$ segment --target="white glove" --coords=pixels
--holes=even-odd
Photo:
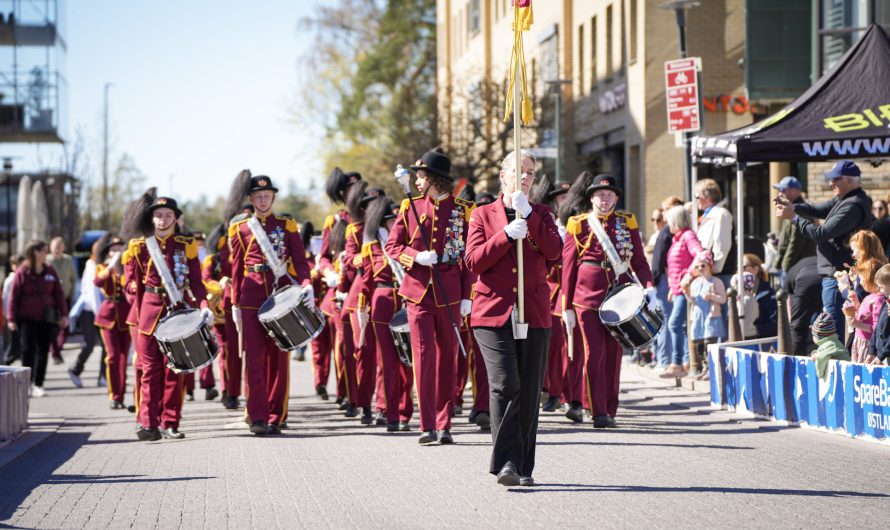
[[[369,308],[365,307],[366,308],[359,308],[356,314],[357,319],[359,327],[361,332],[366,328],[370,320]]]
[[[302,287],[303,300],[309,307],[314,309],[315,305],[315,300],[314,289],[311,284],[307,284]]]
[[[437,263],[438,257],[436,253],[431,251],[422,251],[417,253],[414,261],[419,264],[423,266],[431,266]]]
[[[655,310],[656,304],[656,287],[647,287],[644,292],[647,298],[647,302],[649,310]]]
[[[460,303],[460,313],[461,317],[466,317],[471,313],[472,307],[472,300],[464,299]]]
[[[205,325],[212,325],[214,322],[214,316],[213,311],[206,307],[200,310],[202,315],[202,320]]]
[[[569,329],[573,329],[577,323],[576,315],[574,310],[568,309],[570,310],[563,310],[562,317],[565,324]]]
[[[335,299],[341,302],[345,301],[348,295],[348,293],[340,291],[336,291],[335,294]]]
[[[514,240],[521,240],[526,238],[528,231],[527,223],[525,219],[515,219],[505,226],[504,230],[509,237]]]
[[[233,322],[237,331],[240,335],[242,332],[242,316],[240,307],[236,306],[232,306],[232,314]]]
[[[565,241],[566,236],[567,232],[565,227],[560,224],[558,225],[557,226],[558,232],[563,242]]]
[[[329,288],[335,288],[339,283],[339,274],[333,271],[329,271],[324,275],[323,280]]]
[[[532,208],[525,194],[520,191],[514,191],[511,195],[511,202],[515,210],[524,218],[528,217],[532,211]]]

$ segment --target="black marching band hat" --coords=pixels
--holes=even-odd
[[[570,188],[571,184],[567,182],[563,182],[558,185],[548,192],[547,197],[548,201],[552,201],[558,196],[566,194]]]
[[[490,204],[494,202],[495,198],[493,194],[486,192],[482,192],[477,195],[475,202],[477,206],[481,206]]]
[[[150,215],[154,211],[160,208],[167,208],[173,211],[177,220],[182,215],[182,211],[178,207],[176,200],[169,197],[157,197],[148,208],[147,211]]]
[[[384,221],[393,219],[397,218],[400,210],[400,205],[393,202],[391,200],[387,208],[387,212],[383,218]]]
[[[610,190],[617,194],[620,198],[622,191],[617,184],[617,179],[613,176],[605,174],[600,174],[595,177],[592,185],[586,189],[586,194],[589,198],[596,190]]]
[[[268,190],[277,193],[279,189],[273,185],[271,180],[268,176],[262,175],[257,176],[253,176],[250,181],[249,193],[251,193]]]
[[[422,156],[415,164],[410,166],[410,169],[416,171],[421,170],[438,175],[445,178],[452,179],[450,175],[451,163],[450,159],[446,156],[441,148],[436,148],[426,152]]]
[[[366,190],[365,194],[362,198],[360,202],[361,206],[364,208],[373,200],[378,197],[382,197],[385,195],[385,191],[381,188],[375,188],[370,188]]]
[[[112,246],[119,245],[126,246],[127,243],[121,238],[117,236],[114,236],[105,244],[101,250],[101,253],[105,253],[109,251]]]

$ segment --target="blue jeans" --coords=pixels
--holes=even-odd
[[[660,280],[656,288],[656,304],[661,309],[665,319],[665,323],[659,332],[656,336],[655,345],[655,356],[658,366],[665,367],[669,365],[671,361],[673,351],[668,331],[667,321],[672,312],[673,304],[668,298],[668,280],[666,275],[663,275]]]
[[[823,310],[832,316],[839,341],[843,344],[845,339],[845,318],[842,311],[842,307],[844,299],[839,290],[837,280],[832,277],[822,277],[822,296]]]
[[[673,298],[673,307],[668,322],[668,329],[672,351],[671,352],[671,363],[680,365],[686,364],[689,358],[688,345],[686,330],[687,326],[687,299],[681,294]]]

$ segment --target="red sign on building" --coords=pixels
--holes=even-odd
[[[665,63],[666,94],[669,132],[673,133],[682,132],[694,132],[700,130],[700,100],[698,90],[698,84],[699,58],[688,58],[669,61]]]

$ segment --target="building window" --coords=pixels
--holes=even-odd
[[[468,15],[468,25],[471,37],[479,32],[480,28],[480,0],[471,0]]]
[[[626,41],[626,18],[625,1],[621,0],[620,15],[620,49],[621,71],[624,72],[626,67],[627,44]]]
[[[613,51],[613,6],[609,5],[606,10],[605,31],[605,42],[606,46],[605,50],[606,70],[606,77],[609,78],[613,75],[614,60]]]
[[[890,31],[890,8],[885,1],[872,2],[860,0],[820,0],[819,51],[820,72],[817,73],[817,77],[831,69],[837,61],[863,34],[869,23],[873,22],[882,25],[886,31]]]
[[[598,44],[598,38],[597,17],[595,16],[591,18],[591,36],[590,40],[591,48],[590,56],[591,64],[590,71],[591,69],[591,90],[598,84],[598,64],[597,60]]]
[[[585,91],[584,72],[585,74],[584,61],[584,28],[583,24],[578,26],[578,74],[579,86],[578,91],[579,95],[583,95]]]
[[[637,0],[629,0],[630,4],[630,22],[629,60],[632,65],[637,59],[637,47],[638,31],[637,22]]]

